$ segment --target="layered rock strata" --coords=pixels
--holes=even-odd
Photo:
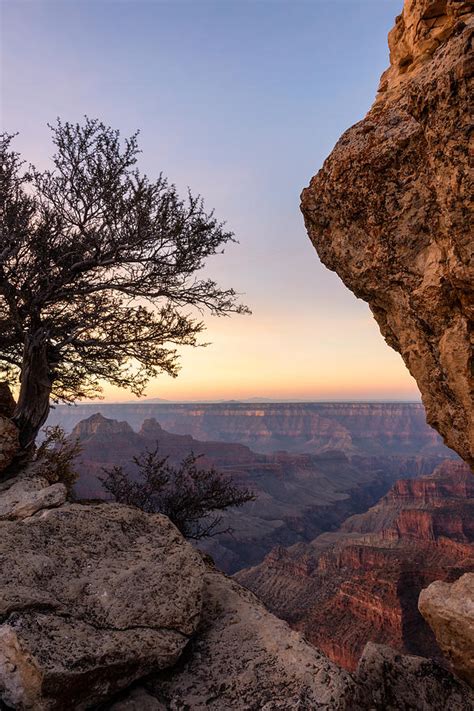
[[[143,401],[136,404],[118,404],[96,403],[92,405],[80,404],[72,408],[59,405],[50,413],[49,424],[59,424],[69,432],[81,421],[98,412],[107,418],[126,422],[137,432],[145,420],[156,419],[170,433],[193,436],[196,440],[242,444],[257,452],[268,453],[284,450],[290,453],[322,453],[328,450],[340,450],[349,455],[450,456],[450,450],[443,446],[440,436],[427,424],[423,406],[419,403],[271,403],[159,404]]]
[[[272,611],[288,621],[331,658],[347,668],[354,670],[367,641],[392,645],[399,652],[435,657],[442,661],[442,653],[431,630],[418,611],[417,602],[420,591],[435,579],[453,581],[463,572],[474,571],[474,477],[464,463],[445,462],[432,476],[415,480],[402,480],[374,507],[365,513],[349,518],[336,533],[323,534],[310,543],[273,550],[260,565],[237,573],[237,579],[256,593]]]
[[[103,466],[123,465],[132,478],[136,473],[131,460],[146,449],[153,450],[158,443],[161,455],[170,457],[171,462],[178,463],[192,452],[203,455],[199,462],[202,467],[214,467],[233,478],[237,483],[256,492],[257,500],[238,509],[225,512],[221,529],[231,528],[233,533],[224,533],[202,544],[204,550],[212,555],[218,566],[228,574],[260,562],[275,545],[290,545],[299,541],[309,541],[324,530],[335,530],[347,516],[364,510],[378,500],[398,477],[430,473],[440,461],[439,456],[348,456],[338,450],[316,455],[279,453],[263,455],[237,443],[199,441],[188,435],[178,435],[167,432],[153,419],[146,419],[137,433],[128,423],[109,419],[96,414],[77,424],[70,436],[79,440],[83,451],[75,466],[80,475],[74,490],[80,499],[103,498],[105,494],[101,480],[104,475]]]
[[[469,462],[474,463],[473,298],[472,184],[468,160],[468,143],[472,90],[473,56],[472,51],[473,3],[441,0],[406,0],[403,11],[389,37],[391,66],[383,76],[377,100],[365,118],[343,134],[320,170],[302,194],[301,207],[308,232],[322,262],[339,276],[358,297],[367,301],[388,344],[400,353],[420,388],[429,423],[439,430],[448,445]]]

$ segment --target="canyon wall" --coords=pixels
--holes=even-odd
[[[389,36],[390,66],[381,79],[378,96],[366,117],[343,134],[328,159],[302,194],[301,206],[309,236],[325,266],[336,272],[355,295],[367,301],[388,344],[400,353],[420,388],[429,423],[441,433],[446,443],[467,461],[474,462],[473,340],[474,292],[472,221],[472,175],[469,170],[469,129],[472,112],[472,77],[474,65],[472,51],[473,3],[441,0],[407,0]]]
[[[443,659],[434,636],[418,611],[417,604],[420,591],[434,580],[454,581],[461,573],[474,570],[474,477],[465,464],[446,461],[431,476],[413,480],[399,480],[381,501],[365,513],[348,518],[337,532],[322,534],[310,543],[274,549],[259,566],[237,573],[237,579],[257,594],[273,612],[287,620],[332,659],[348,669],[355,669],[367,641],[388,644],[401,652]]]
[[[143,402],[136,404],[110,404],[96,403],[92,405],[58,406],[51,413],[48,424],[61,424],[69,433],[80,420],[98,412],[108,418],[126,421],[135,430],[140,429],[144,420],[154,418],[169,432],[192,436],[197,439],[241,443],[262,454],[283,450],[293,453],[317,453],[336,449],[349,454],[388,454],[421,455],[439,454],[449,457],[452,453],[443,445],[439,434],[427,425],[423,405],[416,403],[290,403],[252,404],[241,403],[189,404],[160,404]]]
[[[232,527],[232,533],[222,534],[202,544],[203,549],[211,554],[219,567],[226,572],[233,573],[242,568],[258,564],[275,545],[291,545],[300,541],[309,541],[323,531],[336,529],[347,516],[365,510],[379,499],[399,476],[417,476],[432,472],[442,459],[439,455],[365,456],[359,455],[351,457],[340,451],[327,451],[321,454],[291,454],[287,453],[257,454],[242,444],[196,440],[191,436],[168,433],[155,419],[146,420],[136,433],[127,422],[118,422],[97,414],[77,424],[71,436],[80,441],[82,452],[75,466],[80,476],[74,491],[80,499],[104,498],[105,494],[101,481],[104,466],[124,465],[130,476],[134,476],[133,457],[159,444],[161,454],[168,456],[173,463],[179,463],[191,452],[201,455],[200,466],[214,467],[226,475],[231,475],[235,483],[254,490],[258,499],[238,509],[225,512],[222,528]]]

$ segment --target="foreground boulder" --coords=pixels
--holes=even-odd
[[[447,444],[472,464],[474,460],[474,383],[472,375],[472,325],[474,317],[472,238],[470,214],[472,191],[469,167],[469,124],[472,111],[472,77],[474,65],[472,51],[473,3],[438,0],[405,0],[403,12],[389,36],[391,67],[382,77],[378,98],[366,117],[343,134],[322,168],[302,194],[301,206],[309,236],[322,262],[338,274],[350,290],[367,301],[388,344],[401,354],[422,394],[428,421],[441,433]]]
[[[474,573],[467,573],[451,584],[439,580],[433,583],[421,592],[419,599],[419,608],[422,614],[433,629],[438,643],[458,675],[463,678],[474,687]]]
[[[344,672],[263,608],[254,596],[217,572],[209,571],[206,576],[202,622],[196,637],[174,669],[151,677],[107,707],[108,711],[206,711],[289,711],[314,711],[318,709],[354,711],[470,711],[474,708],[474,690],[433,660],[411,655],[401,655],[389,646],[367,643],[354,675]]]
[[[0,490],[0,561],[2,581],[0,602],[0,702],[19,710],[58,711],[96,707],[145,676],[150,680],[146,687],[135,689],[115,705],[124,709],[245,709],[322,708],[336,711],[345,709],[356,691],[352,676],[337,667],[285,623],[270,614],[254,596],[204,562],[201,554],[185,541],[167,518],[117,504],[78,505],[51,501],[51,488],[43,477],[25,474]]]
[[[0,698],[15,709],[82,709],[110,695],[148,673],[175,664],[196,627],[201,613],[203,564],[199,553],[188,544],[166,517],[146,514],[136,509],[114,504],[97,505],[65,505],[56,509],[47,509],[21,521],[5,521],[0,524],[1,597],[0,606]]]
[[[151,681],[148,687],[168,709],[181,709],[227,711],[250,709],[345,709],[354,695],[355,685],[350,675],[335,665],[330,660],[304,640],[300,633],[291,630],[287,624],[269,613],[254,595],[217,571],[209,570],[205,578],[203,613],[198,634],[191,644],[186,655],[172,675],[162,674]]]
[[[46,478],[35,475],[33,465],[30,469],[18,476],[0,484],[0,520],[24,519],[43,509],[56,507],[65,503],[67,496],[66,486],[60,482],[50,485]]]
[[[468,711],[474,708],[474,691],[433,660],[411,655],[401,655],[391,648],[384,645],[368,643],[359,662],[356,674],[358,685],[355,707],[362,710],[381,711]]]

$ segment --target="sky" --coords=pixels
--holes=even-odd
[[[379,78],[388,63],[387,34],[401,8],[402,0],[1,0],[1,122],[4,131],[19,132],[15,146],[27,160],[45,168],[52,151],[47,123],[57,118],[79,122],[85,114],[99,119],[128,135],[140,128],[140,168],[152,178],[162,172],[184,193],[189,185],[240,240],[210,261],[206,271],[224,287],[234,286],[254,314],[220,319],[206,316],[205,348],[183,348],[179,377],[162,376],[150,382],[145,396],[176,400],[268,398],[315,400],[418,400],[418,389],[399,356],[386,345],[366,304],[349,292],[337,276],[322,265],[306,235],[299,207],[299,194],[319,168],[342,132],[365,115],[374,98]],[[106,400],[131,400],[130,393],[106,386]]]

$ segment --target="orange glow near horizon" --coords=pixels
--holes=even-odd
[[[212,341],[208,347],[181,349],[181,369],[177,378],[172,378],[164,374],[150,382],[143,398],[160,398],[168,400],[243,400],[257,397],[287,400],[385,400],[419,400],[419,392],[415,382],[406,369],[400,356],[388,347],[381,337],[376,324],[365,305],[358,301],[360,315],[355,320],[353,314],[347,319],[309,316],[303,312],[291,320],[285,320],[285,333],[274,327],[264,314],[228,319],[213,319],[202,339]],[[104,390],[104,401],[130,401],[136,398],[126,391],[106,386]]]

